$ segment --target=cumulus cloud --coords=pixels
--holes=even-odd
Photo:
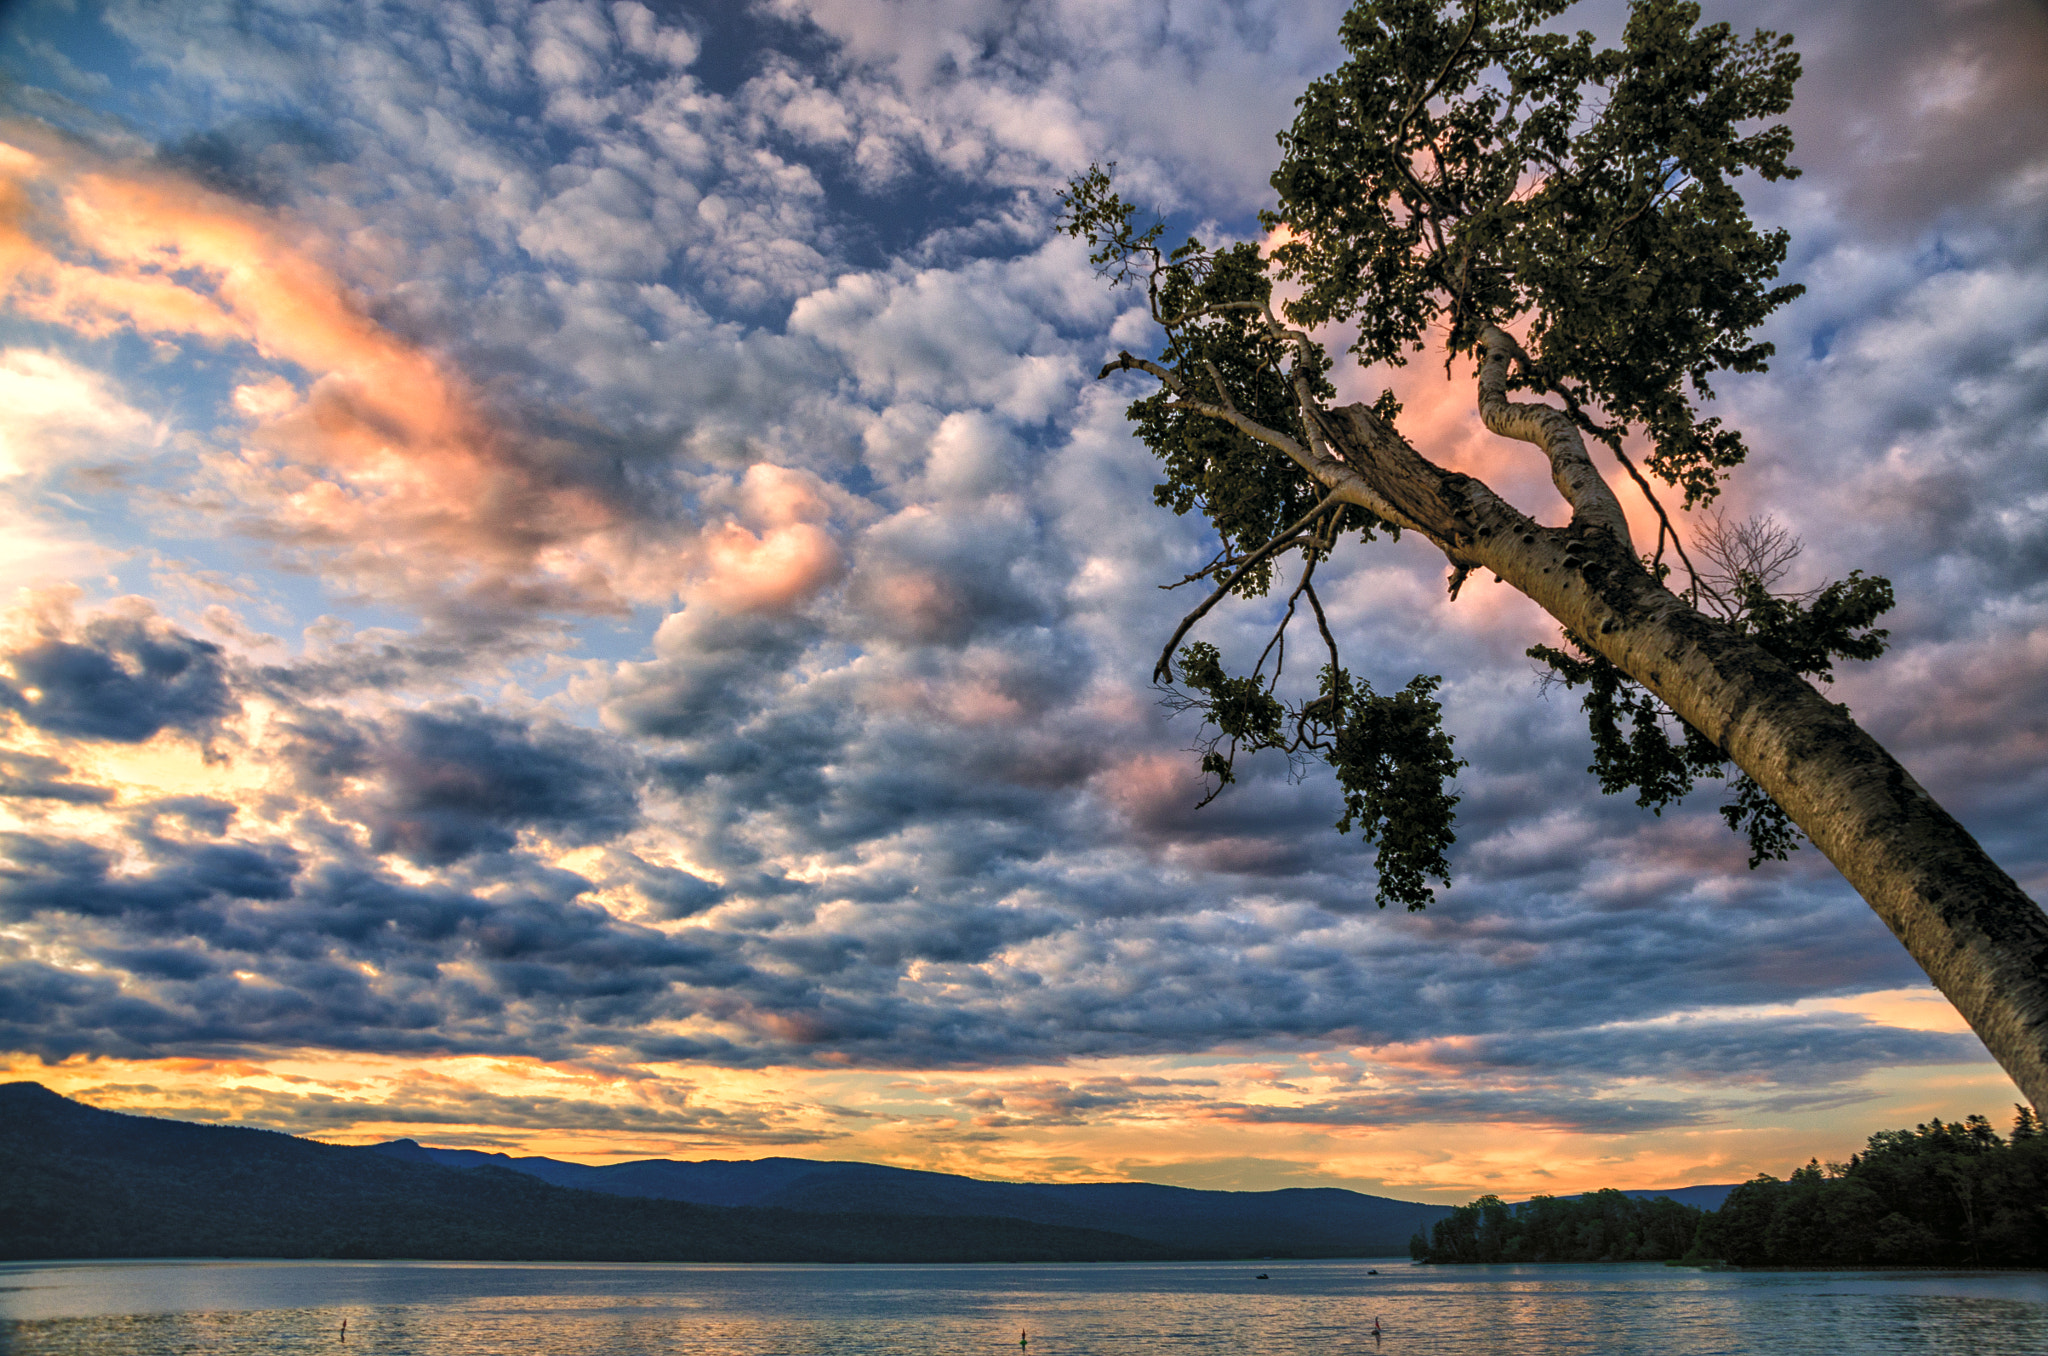
[[[1022,423],[1038,423],[1070,398],[1079,376],[1079,364],[1032,301],[1044,296],[1046,280],[1041,270],[978,263],[960,271],[925,270],[900,278],[855,273],[798,301],[790,317],[791,332],[813,338],[843,356],[866,389],[890,404],[905,399],[945,406],[983,405]],[[1056,244],[1044,248],[1056,258],[1073,254],[1073,249]],[[1107,310],[1106,296],[1096,306]]]
[[[1061,3],[1020,8],[969,0],[893,5],[863,0],[777,0],[767,9],[829,35],[858,74],[838,86],[839,111],[811,113],[814,120],[849,121],[863,128],[857,151],[871,164],[887,164],[895,156],[1002,182],[1051,187],[1092,160],[1118,159],[1135,185],[1176,207],[1198,195],[1236,215],[1263,204],[1263,178],[1271,170],[1272,132],[1287,123],[1293,99],[1326,64],[1341,5],[1293,7],[1241,4],[1095,6]]]
[[[143,441],[152,428],[148,417],[125,402],[104,376],[52,352],[12,347],[0,353],[0,481],[42,473],[67,462],[87,458],[111,459],[127,446]]]
[[[1317,579],[1348,654],[1381,687],[1438,672],[1465,771],[1454,888],[1421,917],[1374,910],[1369,847],[1334,835],[1335,794],[1268,758],[1202,811],[1185,724],[1166,721],[1145,679],[1212,541],[1151,503],[1155,467],[1121,419],[1137,379],[1088,380],[1105,353],[1145,337],[1072,240],[1046,238],[1048,191],[1091,160],[1116,158],[1138,192],[1191,215],[1245,223],[1296,90],[1335,61],[1335,6],[775,2],[715,30],[634,2],[415,6],[369,25],[344,6],[118,3],[103,12],[176,134],[10,125],[0,228],[8,464],[52,495],[91,462],[124,459],[141,509],[110,528],[46,496],[34,508],[116,552],[175,535],[196,571],[260,573],[201,628],[168,598],[9,634],[0,787],[7,799],[0,1038],[35,1057],[251,1058],[286,1049],[744,1068],[947,1070],[932,1123],[988,1134],[1128,1121],[1290,1134],[1471,1121],[1582,1135],[1654,1134],[1854,1103],[1872,1070],[1983,1062],[1968,1039],[1789,1007],[1915,982],[1897,943],[1813,855],[1751,874],[1705,793],[1659,820],[1596,794],[1575,702],[1539,696],[1521,650],[1552,632],[1536,610],[1478,583],[1447,604],[1441,560],[1411,539],[1331,560]],[[1773,322],[1779,368],[1728,388],[1759,459],[1729,491],[1739,512],[1775,510],[1808,540],[1811,582],[1865,566],[1900,581],[1895,657],[1836,686],[1999,850],[2038,874],[2043,287],[2023,15],[1987,3],[1921,43],[1812,11],[1816,105],[1805,179],[1764,202],[1803,231],[1792,264],[1814,292]],[[512,1099],[412,1080],[376,1094],[418,1124],[594,1127],[775,1144],[791,1125],[673,1099]],[[1396,374],[1410,435],[1545,515],[1559,511],[1539,465],[1477,428],[1467,372]],[[1344,1074],[1291,1089],[1043,1071],[1060,1061],[1346,1049]],[[214,1103],[258,1124],[363,1127],[370,1098],[266,1091]],[[1276,604],[1219,608],[1202,632],[1235,657],[1263,646]],[[1945,216],[1911,185],[1944,175]],[[1958,154],[1999,107],[2010,126]]]
[[[143,608],[130,615],[99,616],[71,629],[46,616],[17,625],[18,639],[0,653],[0,706],[27,726],[53,735],[134,744],[168,729],[206,741],[220,732],[224,722],[239,711],[221,646],[179,632]]]
[[[444,865],[476,853],[510,849],[525,828],[544,832],[571,847],[607,841],[630,829],[637,817],[631,757],[591,732],[549,722],[529,723],[489,713],[473,702],[399,712],[368,728],[322,712],[288,721],[282,754],[306,794],[331,807],[350,809],[369,830],[372,852],[396,852],[419,865]]]

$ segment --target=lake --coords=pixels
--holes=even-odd
[[[1921,1352],[2038,1356],[2048,1350],[2048,1275],[2037,1273],[1707,1272],[1656,1265],[1423,1267],[1395,1260],[1262,1263],[888,1266],[231,1261],[60,1262],[0,1265],[0,1352],[56,1356],[192,1353],[352,1352],[365,1356],[606,1356],[679,1352],[694,1356],[913,1356],[1017,1350],[1020,1329],[1030,1334],[1029,1356],[1162,1352],[1243,1356],[1337,1356],[1342,1353],[1602,1353],[1608,1356]]]

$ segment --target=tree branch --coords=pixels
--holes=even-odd
[[[1314,459],[1311,453],[1292,437],[1250,419],[1234,410],[1196,399],[1190,395],[1174,373],[1159,364],[1123,351],[1097,374],[1099,380],[1118,370],[1142,370],[1156,377],[1176,396],[1179,406],[1231,425],[1247,436],[1283,452],[1306,469],[1314,471]]]
[[[1197,571],[1185,575],[1179,580],[1172,583],[1156,585],[1161,591],[1172,591],[1191,583],[1217,576],[1223,571],[1232,570],[1245,563],[1245,557],[1230,555],[1227,544],[1209,563]],[[1281,550],[1308,538],[1308,534],[1296,533],[1291,536],[1283,535],[1274,539],[1267,545],[1274,550]]]
[[[1574,526],[1603,528],[1634,552],[1625,516],[1610,486],[1594,467],[1576,423],[1566,411],[1546,404],[1510,402],[1505,394],[1510,359],[1521,355],[1520,345],[1497,325],[1487,324],[1480,335],[1485,349],[1479,373],[1479,411],[1486,426],[1496,434],[1533,444],[1545,452],[1550,462],[1553,483],[1572,509]]]
[[[1299,540],[1298,534],[1330,506],[1335,497],[1335,491],[1323,497],[1307,514],[1246,557],[1224,583],[1184,618],[1163,649],[1154,669],[1153,678],[1155,682],[1173,682],[1171,662],[1172,656],[1185,634],[1222,599],[1230,593],[1244,576],[1260,562],[1292,542]]]
[[[1211,377],[1219,398],[1225,408],[1234,414],[1238,412],[1234,402],[1231,398],[1221,372],[1214,362],[1205,357],[1201,361]]]
[[[1571,416],[1580,427],[1607,446],[1638,488],[1659,519],[1659,537],[1652,564],[1660,563],[1667,538],[1683,565],[1692,584],[1686,596],[1696,605],[1700,588],[1705,587],[1703,577],[1691,560],[1683,541],[1655,490],[1624,450],[1621,430],[1593,419],[1570,388],[1555,378],[1544,365],[1534,362],[1524,353],[1520,357],[1525,374],[1534,379],[1542,390],[1556,392],[1564,401]]]
[[[1333,678],[1341,671],[1341,661],[1337,645],[1328,623],[1324,610],[1314,589],[1304,581],[1304,588],[1317,622],[1319,631],[1328,651]]]
[[[1233,427],[1250,438],[1282,452],[1328,490],[1395,525],[1432,535],[1384,499],[1357,470],[1326,450],[1306,448],[1294,438],[1229,409],[1192,398],[1174,373],[1162,366],[1124,351],[1099,371],[1098,381],[1117,370],[1142,370],[1158,378],[1176,397],[1176,407],[1214,418]],[[1305,382],[1297,378],[1296,391],[1307,429],[1319,429],[1314,401],[1307,392]]]

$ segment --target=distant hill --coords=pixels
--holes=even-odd
[[[101,1111],[25,1082],[0,1085],[0,1259],[127,1256],[389,1256],[480,1259],[854,1261],[1096,1260],[1397,1254],[1451,1210],[1328,1187],[1225,1193],[1142,1183],[1056,1184],[1007,1183],[860,1163],[777,1158],[748,1161],[647,1160],[603,1166],[430,1147],[406,1139],[366,1148],[326,1145],[264,1130],[210,1126]],[[1731,1187],[1700,1186],[1628,1193],[1714,1209]]]
[[[1622,1193],[1634,1198],[1646,1200],[1667,1197],[1681,1204],[1708,1211],[1718,1210],[1728,1195],[1739,1184],[1704,1184],[1677,1188],[1629,1190]]]
[[[269,1131],[201,1125],[106,1112],[66,1099],[32,1082],[0,1084],[0,1260],[164,1256],[357,1257],[611,1261],[1025,1261],[1164,1260],[1206,1255],[1190,1245],[1168,1246],[1113,1232],[982,1216],[929,1216],[906,1212],[820,1213],[621,1197],[561,1187],[500,1166],[448,1167],[367,1149],[325,1145]]]
[[[1708,1184],[1664,1189],[1628,1189],[1620,1193],[1635,1199],[1646,1200],[1667,1197],[1681,1204],[1708,1211],[1718,1210],[1727,1196],[1739,1184]],[[1556,1199],[1575,1200],[1588,1193],[1559,1194]],[[1524,1197],[1508,1204],[1521,1204]]]
[[[1335,1188],[1298,1188],[1261,1192],[1208,1191],[1144,1183],[1060,1184],[1008,1183],[863,1163],[777,1158],[747,1161],[645,1160],[596,1167],[545,1158],[424,1147],[409,1139],[373,1146],[396,1159],[455,1167],[497,1166],[559,1185],[619,1195],[728,1206],[773,1207],[815,1213],[910,1213],[943,1217],[999,1216],[1049,1225],[1112,1231],[1170,1246],[1233,1256],[1387,1255],[1405,1253],[1410,1236],[1449,1214],[1448,1207],[1401,1201]]]

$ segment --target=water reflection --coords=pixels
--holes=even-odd
[[[694,1356],[864,1356],[883,1352],[917,1356],[1015,1346],[1021,1356],[1148,1352],[1329,1356],[1352,1352],[1539,1352],[1705,1356],[1725,1353],[1966,1352],[1994,1355],[2048,1352],[2048,1277],[2033,1273],[1704,1273],[1656,1266],[1421,1268],[1379,1261],[1271,1264],[1263,1281],[1241,1264],[1052,1266],[832,1267],[224,1262],[0,1265],[0,1351],[48,1356],[312,1351],[385,1356],[597,1356],[663,1351]]]

